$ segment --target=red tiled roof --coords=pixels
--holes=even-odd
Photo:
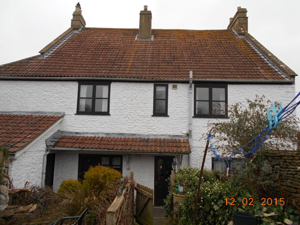
[[[63,116],[57,116],[35,115],[27,115],[5,114],[0,114],[0,146],[4,146],[9,148],[9,152],[16,152],[23,149],[61,118]]]
[[[86,28],[79,34],[75,34],[65,42],[49,56],[43,59],[38,56],[29,58],[16,62],[0,66],[0,77],[78,77],[101,78],[118,78],[168,80],[188,79],[190,69],[194,74],[194,79],[207,79],[218,80],[222,79],[233,80],[281,81],[285,80],[249,43],[246,39],[238,38],[229,30],[206,30],[202,31],[188,30],[153,30],[154,40],[135,40],[138,29],[116,29]]]
[[[189,153],[191,152],[189,144],[188,139],[170,139],[148,138],[144,138],[110,137],[81,136],[62,136],[55,142],[54,147],[68,148],[89,149],[109,150],[122,151],[142,152],[161,153]]]

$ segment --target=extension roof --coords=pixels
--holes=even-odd
[[[10,153],[15,153],[23,149],[59,120],[64,116],[62,115],[32,115],[28,114],[24,115],[12,113],[13,114],[4,114],[0,113],[0,146],[7,147]]]
[[[97,133],[74,133],[62,131],[57,131],[53,136],[47,139],[46,142],[47,145],[50,150],[69,150],[92,151],[106,151],[111,152],[126,153],[130,154],[137,153],[154,154],[152,153],[167,154],[189,154],[191,151],[188,139],[186,136],[162,135],[137,135],[133,134]]]
[[[296,75],[293,71],[284,65],[284,71],[277,67],[270,58],[266,57],[255,44],[249,35],[242,38],[238,37],[232,30],[152,30],[153,40],[137,40],[138,29],[115,29],[93,28],[84,28],[81,32],[65,32],[63,36],[59,37],[59,44],[54,41],[50,50],[40,55],[0,66],[0,79],[24,78],[41,79],[45,78],[70,79],[112,79],[145,80],[172,80],[177,81],[189,79],[189,71],[193,70],[193,80],[222,81],[243,81],[272,82],[291,81],[292,76]]]

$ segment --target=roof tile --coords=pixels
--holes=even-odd
[[[27,115],[5,114],[0,114],[0,145],[8,148],[10,152],[16,152],[24,148],[61,118],[63,117],[61,116],[34,115]]]
[[[86,28],[79,34],[75,34],[65,42],[48,57],[44,58],[37,56],[29,58],[16,62],[0,66],[0,76],[7,77],[65,77],[116,78],[158,80],[172,80],[189,79],[189,70],[193,70],[194,75],[194,79],[209,79],[216,80],[227,79],[234,80],[280,80],[285,80],[249,43],[246,39],[237,38],[228,30],[153,30],[154,41],[146,41],[134,40],[138,33],[138,29],[118,29]]]
[[[131,138],[109,137],[100,137],[78,136],[71,136],[63,135],[55,142],[54,147],[59,149],[60,148],[71,148],[88,149],[111,150],[139,152],[172,153],[189,153],[191,152],[189,144],[188,139],[174,139],[142,138]]]

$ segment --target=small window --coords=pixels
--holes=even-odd
[[[78,103],[77,110],[77,114],[92,114],[107,115],[109,114],[110,92],[110,84],[108,83],[91,84],[89,83],[80,83],[79,86]]]
[[[153,112],[153,116],[168,116],[168,85],[166,84],[155,84],[154,87],[154,97]]]
[[[195,85],[195,96],[194,113],[195,117],[226,117],[227,115],[227,107],[226,109],[227,101],[227,86],[199,85]]]

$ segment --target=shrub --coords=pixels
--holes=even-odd
[[[58,190],[58,195],[64,198],[67,198],[69,194],[74,194],[79,191],[83,189],[82,184],[77,180],[70,179],[68,180],[64,180],[61,184]]]
[[[112,184],[121,179],[121,173],[116,170],[113,169],[108,167],[104,167],[100,165],[97,166],[93,167],[92,167],[85,173],[83,183],[83,188],[87,196],[92,190],[96,196],[99,193],[104,190]]]
[[[186,191],[185,194],[186,197],[183,204],[178,207],[179,209],[174,224],[190,225],[199,224],[227,224],[232,220],[233,212],[238,211],[246,211],[257,217],[258,224],[264,224],[289,221],[299,222],[298,211],[289,207],[280,205],[280,203],[274,203],[270,205],[266,204],[262,206],[262,202],[256,194],[251,192],[251,188],[247,185],[240,183],[237,176],[232,177],[229,179],[221,179],[220,181],[219,175],[213,172],[204,171],[201,185],[199,202],[197,206],[195,201],[197,193],[198,185],[199,169],[193,168],[187,168],[183,169],[180,169],[175,176],[175,181],[180,183]],[[173,217],[173,201],[172,196],[173,188],[169,193],[165,202],[165,209],[168,216]],[[253,206],[249,203],[253,200]],[[233,204],[232,202],[234,198],[235,202]]]
[[[85,173],[82,185],[78,180],[69,180],[63,181],[57,193],[64,199],[68,200],[62,207],[62,211],[69,216],[80,215],[78,214],[86,208],[90,209],[87,212],[85,220],[86,220],[88,224],[94,224],[101,225],[106,223],[105,219],[107,210],[115,198],[120,187],[121,181],[121,176],[120,172],[110,168],[97,165],[99,166],[92,167]]]
[[[78,180],[69,179],[71,180],[64,180],[58,190],[58,195],[64,199],[67,199],[68,201],[64,208],[65,208],[64,212],[68,215],[72,216],[77,215],[79,215],[81,211],[85,208],[84,202],[85,198],[85,196],[82,185]]]

